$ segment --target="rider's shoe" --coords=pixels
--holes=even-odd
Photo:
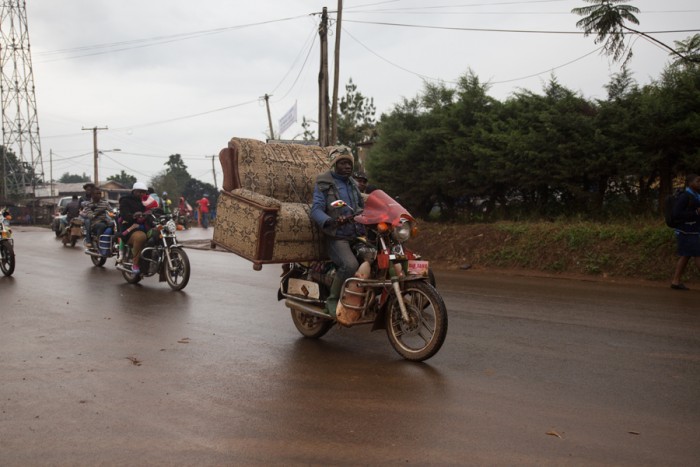
[[[140,275],[141,272],[139,266],[133,265],[132,266],[132,273],[136,275]]]
[[[336,276],[331,284],[329,296],[326,300],[325,309],[326,313],[335,319],[337,306],[340,296],[340,292],[342,288],[342,281]]]

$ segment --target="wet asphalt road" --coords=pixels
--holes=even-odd
[[[267,265],[258,273],[247,262],[231,254],[187,248],[194,274],[183,292],[174,292],[151,276],[137,286],[126,284],[110,259],[105,268],[95,268],[79,248],[63,248],[48,229],[14,227],[18,265],[13,278],[0,277],[0,465],[343,465],[697,465],[700,454],[700,289],[681,293],[655,283],[620,284],[488,274],[478,271],[437,271],[438,286],[448,306],[449,328],[446,344],[436,356],[422,365],[401,361],[382,332],[370,333],[368,328],[335,328],[320,341],[303,340],[294,327],[287,309],[275,299],[280,267]],[[195,228],[179,236],[186,242],[212,234]]]

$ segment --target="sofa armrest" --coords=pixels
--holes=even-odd
[[[234,196],[245,200],[262,208],[279,210],[282,204],[281,202],[274,198],[260,194],[256,192],[243,188],[239,188],[231,191],[230,194]]]

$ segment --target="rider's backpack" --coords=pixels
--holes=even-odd
[[[674,208],[678,201],[680,196],[685,190],[679,188],[679,189],[674,190],[674,192],[666,197],[664,203],[664,216],[666,225],[672,228],[678,228],[681,222],[673,218],[673,214]]]

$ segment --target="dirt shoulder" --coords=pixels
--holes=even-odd
[[[448,271],[487,270],[511,274],[631,283],[667,283],[677,259],[672,231],[663,225],[649,225],[642,223],[636,225],[622,224],[616,225],[588,223],[527,223],[505,222],[489,224],[443,224],[424,222],[419,224],[419,235],[410,241],[410,247],[432,263],[436,268]],[[688,279],[700,280],[698,273],[692,266],[688,268]]]

